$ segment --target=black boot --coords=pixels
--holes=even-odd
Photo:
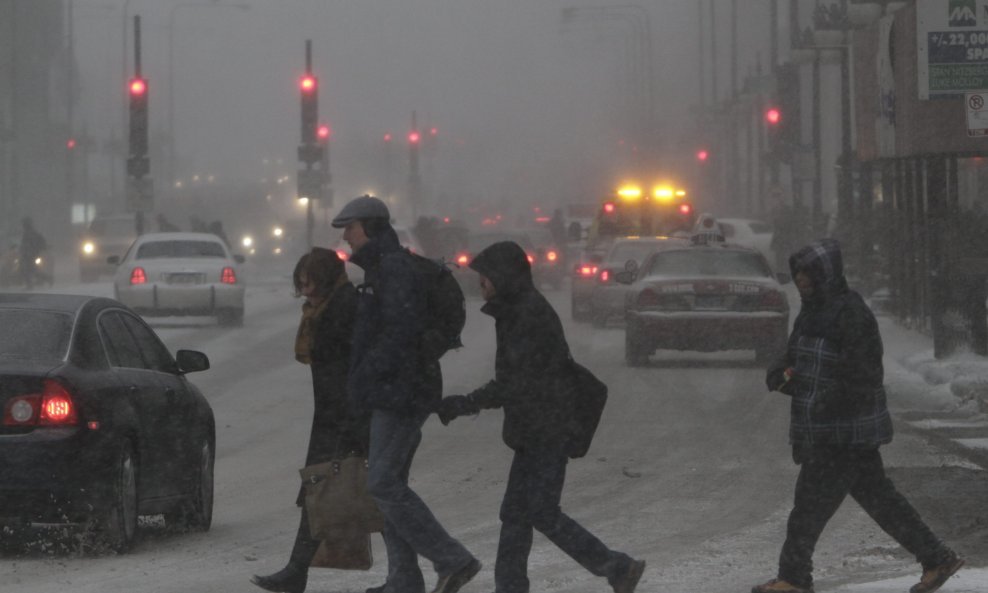
[[[260,576],[256,575],[251,578],[252,583],[263,589],[277,593],[303,593],[306,587],[307,579],[307,567],[300,567],[290,562],[286,567],[279,571],[270,575],[264,576]]]

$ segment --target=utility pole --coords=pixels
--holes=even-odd
[[[126,162],[127,176],[127,210],[135,213],[135,231],[139,235],[144,233],[144,223],[143,212],[153,210],[153,183],[150,177],[150,160],[148,152],[149,94],[149,86],[141,71],[141,39],[140,16],[134,15],[134,67],[135,73],[129,84],[129,150]]]
[[[301,142],[298,148],[298,160],[306,166],[297,171],[297,198],[306,200],[306,231],[307,245],[310,250],[313,246],[314,214],[314,202],[322,196],[325,172],[320,166],[323,160],[324,147],[318,143],[318,79],[312,73],[312,47],[311,40],[305,40],[305,72],[299,83],[301,98],[301,126],[300,130]]]
[[[419,164],[419,147],[421,143],[421,136],[418,129],[416,112],[412,110],[411,119],[411,129],[408,136],[409,154],[409,165],[408,188],[409,201],[411,208],[412,219],[417,220],[421,206],[422,194],[422,183]]]

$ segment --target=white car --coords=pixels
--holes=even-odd
[[[147,233],[136,239],[122,259],[110,258],[112,263],[119,263],[114,278],[114,290],[116,298],[142,315],[157,316],[190,315],[215,315],[221,325],[238,326],[243,324],[245,287],[239,264],[245,260],[241,255],[233,256],[222,240],[213,234],[184,232]]]
[[[737,244],[757,250],[773,265],[776,260],[771,246],[773,235],[773,228],[771,224],[760,220],[733,218],[718,218],[717,222],[726,242]],[[785,273],[789,270],[779,270]]]

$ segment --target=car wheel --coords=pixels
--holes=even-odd
[[[648,353],[643,346],[640,338],[632,327],[628,325],[625,332],[625,358],[627,366],[636,367],[644,366],[648,360]]]
[[[190,483],[194,486],[187,499],[175,510],[165,514],[165,518],[167,526],[185,530],[206,531],[210,529],[213,511],[214,497],[214,467],[215,457],[210,439],[205,439],[201,445],[196,466],[190,469],[196,473]]]
[[[121,448],[117,455],[109,505],[105,510],[101,526],[105,543],[119,554],[129,550],[133,543],[137,529],[138,509],[137,484],[138,464],[131,445],[128,441]]]
[[[239,327],[243,326],[244,320],[244,311],[241,307],[240,309],[231,309],[220,311],[217,316],[219,325],[229,327]]]

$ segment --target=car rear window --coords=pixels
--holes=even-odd
[[[64,359],[67,352],[72,326],[72,316],[67,313],[21,309],[2,309],[0,313],[0,326],[3,330],[0,334],[0,358],[9,359],[52,361]]]
[[[699,250],[672,251],[656,254],[650,262],[647,275],[652,276],[698,277],[705,276],[755,277],[771,277],[771,272],[763,257],[757,253],[737,251]]]
[[[219,242],[190,240],[185,241],[173,240],[157,241],[143,243],[138,249],[135,259],[174,258],[195,258],[199,257],[208,258],[214,257],[223,258],[227,257],[224,248]]]

